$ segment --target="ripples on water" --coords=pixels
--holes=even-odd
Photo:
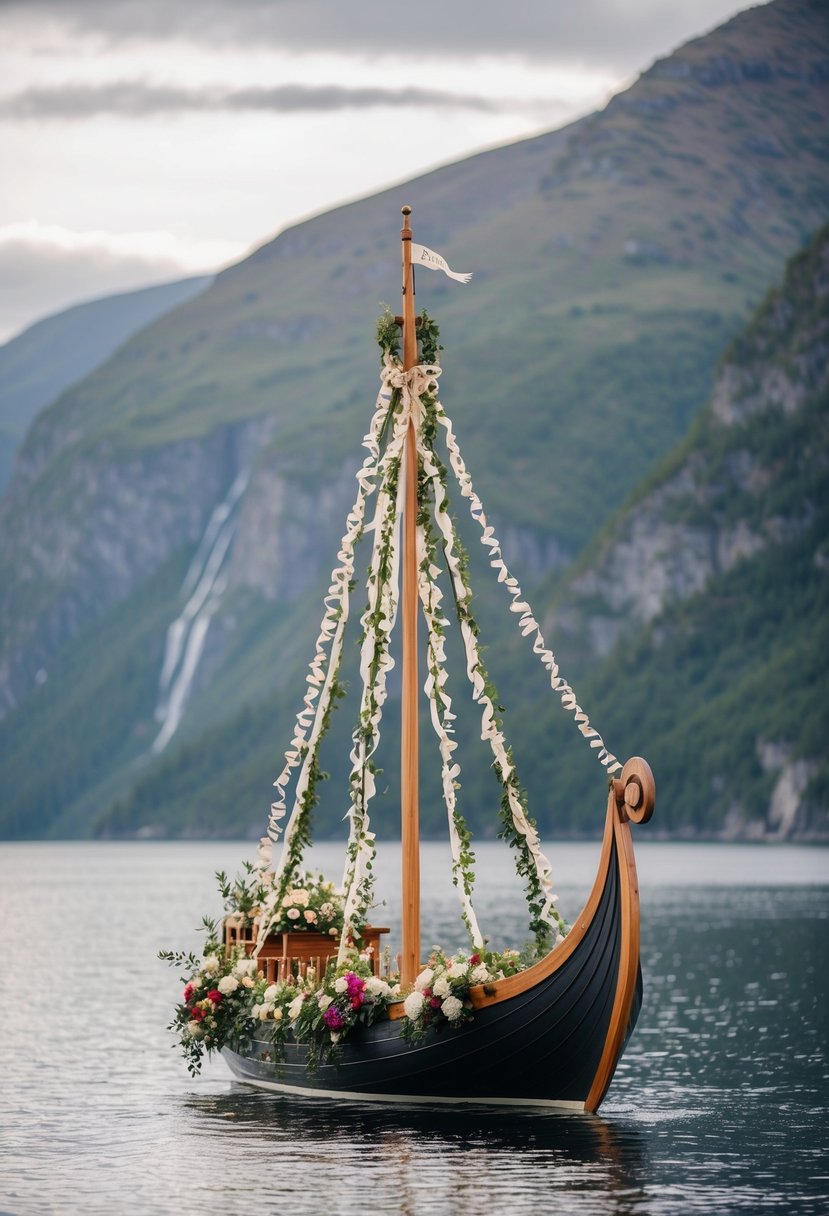
[[[639,849],[646,1005],[599,1117],[467,1109],[463,1111],[296,1101],[251,1090],[232,1081],[222,1061],[211,1062],[197,1081],[190,1079],[164,1031],[180,985],[154,957],[159,947],[195,945],[201,912],[217,910],[212,872],[235,867],[244,853],[239,845],[0,845],[3,1031],[0,1049],[0,1213],[244,1213],[450,1213],[475,1216],[485,1211],[594,1213],[795,1212],[807,1216],[828,1211],[826,1011],[829,854],[821,850],[651,845]],[[481,846],[479,911],[495,943],[523,940],[523,922],[502,852],[495,846]],[[444,851],[430,844],[424,847],[425,940],[461,945],[453,894],[444,880]],[[560,890],[564,912],[574,917],[585,897],[596,864],[597,845],[562,845],[553,854],[571,882]],[[387,908],[375,919],[398,929],[392,877]],[[318,863],[334,874],[338,852],[321,846]]]

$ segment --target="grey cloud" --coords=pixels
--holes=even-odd
[[[139,81],[123,81],[93,86],[70,84],[48,88],[33,87],[0,99],[0,118],[33,119],[55,118],[80,119],[105,114],[140,117],[166,112],[259,110],[285,113],[385,107],[451,107],[493,112],[519,108],[533,110],[554,108],[558,103],[550,100],[535,103],[500,101],[473,95],[459,95],[440,90],[414,87],[401,88],[288,85],[237,89],[190,89],[153,85]]]
[[[505,7],[502,0],[421,0],[407,12],[390,8],[386,0],[361,0],[353,5],[334,0],[196,0],[53,0],[0,0],[0,10],[31,19],[43,15],[58,18],[80,32],[95,32],[117,41],[136,38],[163,39],[174,36],[198,43],[249,45],[261,44],[303,52],[318,51],[452,55],[511,54],[542,62],[577,61],[625,72],[633,71],[703,30],[710,29],[746,6],[738,0],[694,0],[694,4],[657,0],[527,0]]]
[[[0,242],[0,343],[6,341],[26,325],[80,301],[183,277],[186,272],[181,265],[168,258],[114,253],[103,248],[63,249],[21,240]]]

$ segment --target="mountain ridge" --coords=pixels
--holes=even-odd
[[[144,326],[204,289],[211,282],[212,276],[203,275],[84,301],[36,321],[0,347],[0,494],[10,480],[16,452],[35,417],[69,387],[108,359],[120,345]]]
[[[461,290],[432,276],[421,296],[441,322],[445,347],[444,394],[484,501],[502,533],[516,537],[536,579],[567,567],[655,463],[679,441],[712,388],[717,357],[782,268],[786,256],[824,216],[829,168],[825,136],[812,132],[826,86],[808,65],[829,60],[829,21],[809,0],[779,0],[741,15],[656,65],[603,111],[566,129],[473,157],[397,188],[303,222],[220,275],[209,290],[139,336],[39,418],[22,449],[15,481],[0,511],[4,541],[0,553],[0,699],[9,723],[24,714],[41,745],[10,760],[6,774],[32,767],[71,730],[60,708],[69,694],[51,675],[99,624],[108,636],[170,562],[192,559],[213,514],[243,470],[248,475],[218,593],[195,616],[201,646],[180,728],[161,758],[146,757],[157,706],[147,692],[103,679],[97,694],[132,742],[118,772],[102,767],[50,802],[48,765],[14,808],[14,830],[89,832],[98,789],[111,801],[156,772],[172,778],[225,732],[238,750],[224,770],[235,775],[245,807],[268,785],[265,737],[288,731],[290,710],[275,706],[269,668],[278,663],[277,683],[301,679],[298,653],[310,638],[312,590],[321,586],[348,495],[348,478],[374,389],[365,336],[373,327],[378,297],[395,297],[394,260],[377,241],[403,200],[415,206],[416,236],[476,272],[473,289]],[[193,833],[211,798],[195,778],[182,789],[179,830]],[[134,663],[164,650],[161,637],[135,644]],[[248,714],[259,722],[256,746],[233,725]],[[301,543],[300,503],[318,538],[312,548]],[[165,611],[172,624],[185,606],[168,587]],[[743,146],[760,129],[779,152]],[[121,656],[102,647],[97,662],[115,672]],[[90,705],[83,715],[88,735],[104,711]],[[313,503],[314,484],[332,487],[321,503]],[[496,469],[483,456],[499,452]],[[286,561],[299,578],[284,578]]]

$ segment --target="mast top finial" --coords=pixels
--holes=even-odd
[[[408,205],[404,205],[401,209],[401,213],[405,216],[409,216],[412,212],[412,208]]]

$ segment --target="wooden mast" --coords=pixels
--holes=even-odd
[[[418,583],[416,533],[418,468],[415,426],[410,420],[405,446],[403,463],[404,491],[402,583],[401,598],[402,630],[401,778],[402,902],[402,930],[401,985],[411,986],[420,970],[420,884],[418,770],[418,665],[417,661]],[[402,212],[404,218],[401,232],[402,258],[403,367],[407,371],[417,364],[417,343],[414,304],[414,278],[411,255],[412,231],[409,222],[412,207],[404,206]]]

